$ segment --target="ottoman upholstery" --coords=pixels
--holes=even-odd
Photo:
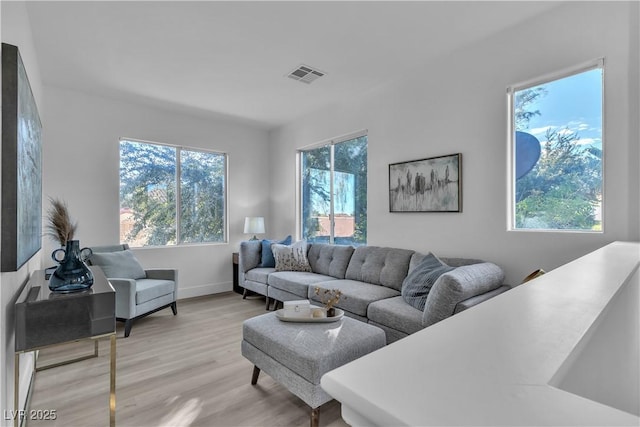
[[[274,379],[300,398],[313,409],[333,399],[320,386],[321,377],[327,372],[343,365],[380,348],[386,344],[385,332],[377,327],[345,317],[338,321],[326,323],[302,323],[284,322],[277,319],[276,314],[272,312],[246,320],[243,324],[243,340],[241,345],[242,355],[252,362],[256,367],[270,375]]]

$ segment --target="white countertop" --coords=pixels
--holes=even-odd
[[[638,297],[640,243],[615,242],[499,296],[445,320],[326,374],[322,379],[322,387],[342,404],[343,417],[350,425],[439,425],[608,425],[640,425],[637,405],[632,402],[638,398],[638,340]],[[617,388],[623,382],[622,389],[606,393],[601,390]],[[561,388],[574,389],[576,395]]]

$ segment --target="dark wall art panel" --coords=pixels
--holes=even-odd
[[[35,100],[32,93],[28,78],[17,47],[3,43],[1,52],[2,58],[2,167],[1,268],[1,272],[16,271],[41,249],[42,227],[42,157],[41,124]]]
[[[389,164],[389,212],[461,212],[461,153],[397,163]]]

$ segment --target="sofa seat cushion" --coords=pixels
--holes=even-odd
[[[175,282],[170,280],[158,279],[140,279],[136,281],[136,306],[168,294],[172,294],[175,290]]]
[[[245,279],[256,282],[266,284],[268,283],[268,277],[271,273],[275,272],[275,268],[265,268],[259,267],[250,270],[245,273]]]
[[[407,304],[402,296],[398,296],[373,302],[368,306],[367,315],[369,320],[376,323],[407,334],[411,334],[423,329],[422,322],[423,312]]]
[[[320,243],[313,243],[309,249],[308,254],[308,259],[313,272],[334,277],[340,279],[344,279],[348,265],[355,248],[351,246],[326,244]]]
[[[400,292],[394,289],[382,286],[349,279],[339,280],[340,279],[331,281],[319,283],[309,287],[308,298],[319,303],[322,303],[321,295],[315,295],[315,288],[316,286],[323,290],[339,289],[343,296],[335,306],[360,316],[366,317],[369,304],[382,299],[395,297],[400,295]]]
[[[269,275],[268,280],[268,285],[300,296],[306,299],[308,296],[308,287],[317,283],[338,280],[332,277],[308,272],[288,271],[278,271]]]

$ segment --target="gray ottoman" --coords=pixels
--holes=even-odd
[[[383,329],[346,317],[336,322],[326,323],[299,323],[278,321],[276,313],[272,312],[246,320],[243,324],[243,340],[241,344],[242,355],[254,364],[252,384],[256,385],[261,369],[311,407],[310,423],[312,427],[317,426],[319,419],[319,407],[333,398],[320,387],[321,377],[327,372],[343,365],[380,348],[387,344]]]

